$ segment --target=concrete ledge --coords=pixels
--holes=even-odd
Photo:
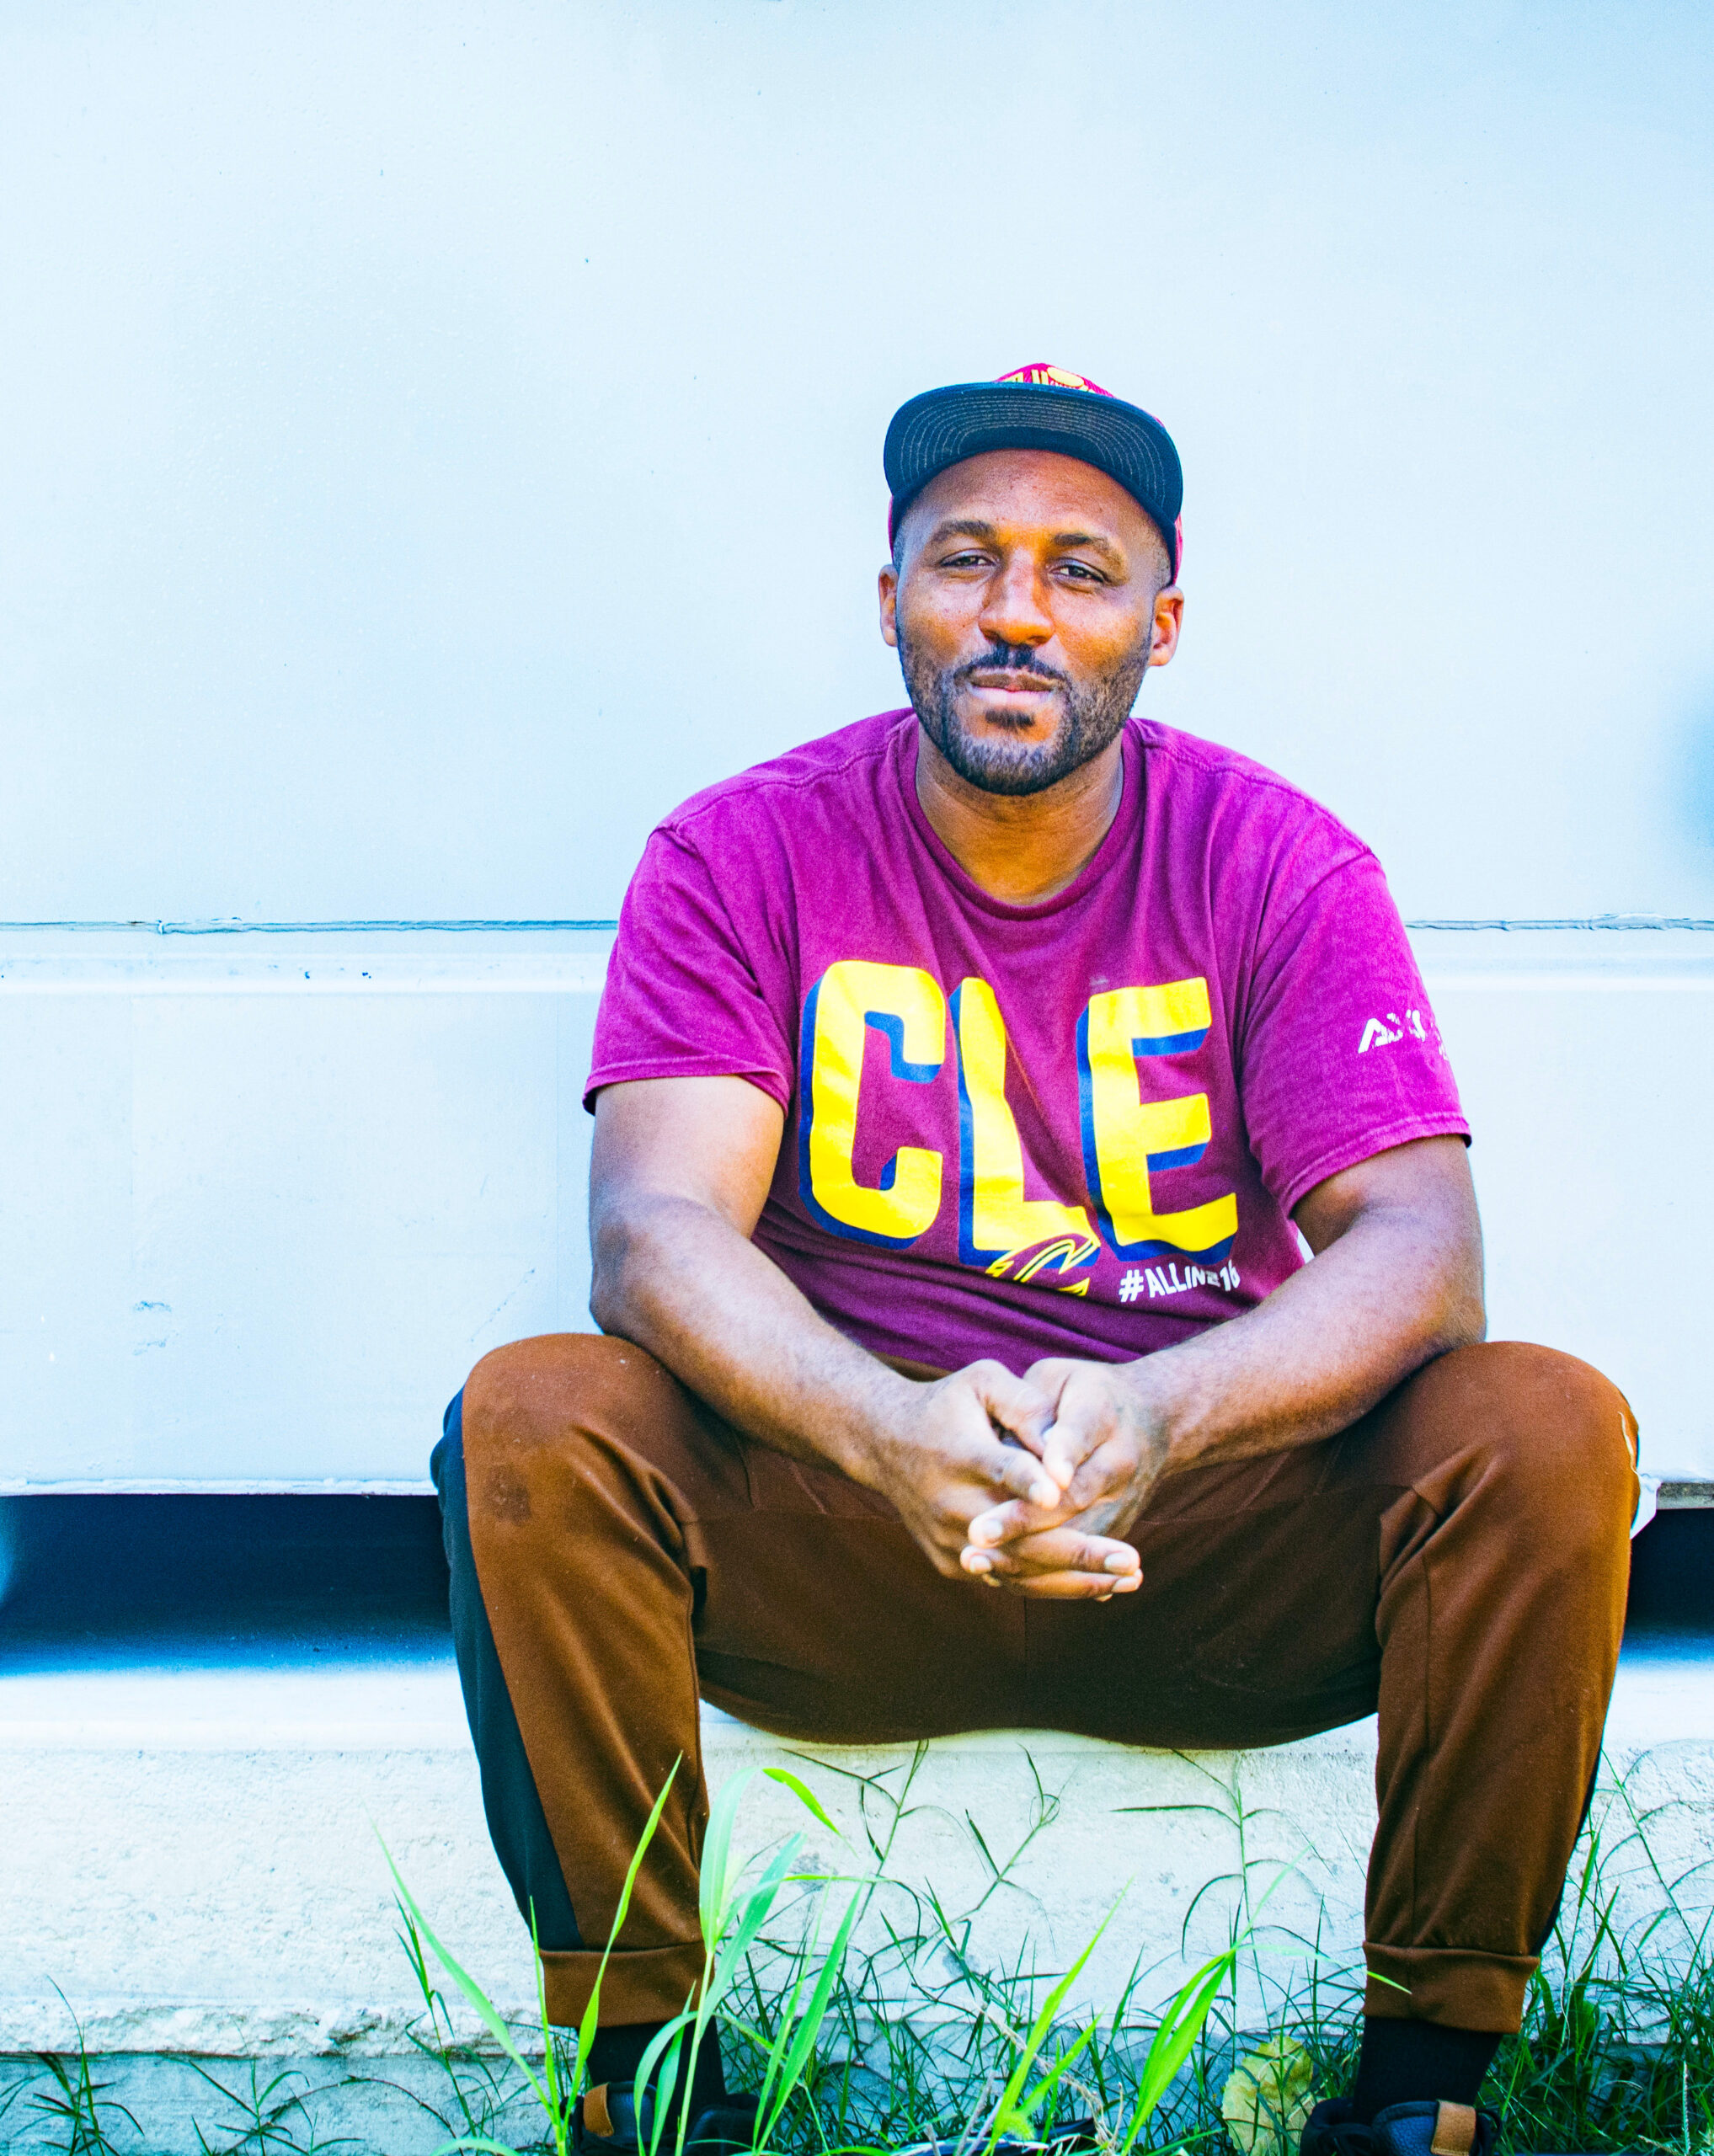
[[[439,2062],[417,2055],[350,2060],[323,2054],[270,2056],[263,2059],[122,2052],[90,2057],[89,2069],[104,2127],[114,2138],[101,2144],[146,2156],[209,2156],[210,2151],[302,2151],[337,2147],[344,2156],[436,2156],[464,2126],[456,2091]],[[67,2127],[40,2108],[40,2098],[54,2095],[52,2081],[36,2060],[0,2058],[0,2156],[39,2156],[67,2148]],[[516,2086],[520,2093],[485,2116],[482,2106],[491,2089],[480,2063],[462,2063],[457,2070],[482,2125],[527,2149],[540,2139],[542,2113],[514,2073],[501,2087],[501,2096]],[[274,2137],[259,2143],[247,2103],[257,2097],[276,2121]]]
[[[441,1935],[508,2011],[527,2021],[535,1999],[526,1942],[489,1848],[451,1660],[428,1654],[384,1661],[327,1657],[252,1666],[47,1671],[0,1676],[0,2053],[75,2048],[77,2020],[92,2052],[220,2057],[398,2058],[421,2003],[400,1946],[378,1829]],[[1209,1881],[1236,1872],[1240,1806],[1257,1883],[1295,1865],[1268,1914],[1348,1964],[1359,1945],[1362,1870],[1373,1818],[1373,1724],[1269,1752],[1180,1758],[1061,1737],[991,1734],[938,1740],[918,1761],[889,1866],[900,1897],[931,1881],[949,1914],[970,1917],[975,1956],[1050,1965],[1082,1945],[1122,1889],[1125,1910],[1087,1973],[1088,1994],[1109,1999],[1134,1963],[1160,1969],[1145,1997],[1172,1988],[1188,1913]],[[1627,1652],[1608,1738],[1612,1773],[1625,1777],[1669,1878],[1695,1862],[1714,1838],[1714,1659],[1699,1642]],[[814,1828],[809,1852],[851,1868],[870,1828],[884,1834],[911,1769],[908,1751],[815,1747],[811,1766],[775,1741],[710,1712],[703,1738],[709,1780],[782,1759],[803,1769],[856,1846],[841,1854]],[[808,1821],[788,1793],[762,1780],[750,1793],[741,1833],[752,1848]],[[1223,1943],[1233,1888],[1203,1895],[1188,1929],[1191,1953]],[[1636,1864],[1626,1893],[1640,1912],[1651,1886]],[[1610,1843],[1630,1830],[1608,1800]]]

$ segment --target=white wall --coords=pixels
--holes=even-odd
[[[607,938],[587,934],[179,936],[61,931],[13,938],[19,954],[0,963],[0,1125],[19,1147],[0,1206],[0,1354],[5,1401],[0,1486],[422,1486],[442,1406],[481,1353],[513,1337],[588,1326],[585,1179],[590,1125],[579,1101]],[[1416,939],[1477,1138],[1472,1157],[1488,1236],[1492,1331],[1555,1344],[1602,1366],[1630,1396],[1643,1423],[1646,1465],[1669,1476],[1714,1478],[1714,1417],[1701,1348],[1714,1161],[1701,1138],[1714,1042],[1714,937],[1655,931],[1512,935],[1439,931]]]
[[[480,1354],[512,1337],[589,1325],[585,1190],[590,1124],[579,1103],[607,938],[559,935],[187,937],[64,931],[13,939],[18,955],[0,963],[0,1125],[17,1143],[8,1187],[0,1197],[0,1363],[8,1380],[0,1486],[423,1486],[442,1407]]]
[[[243,918],[252,922],[610,917],[649,823],[702,782],[900,696],[873,620],[886,418],[913,391],[1043,358],[1076,366],[1166,417],[1187,463],[1188,636],[1145,707],[1261,755],[1322,795],[1378,845],[1411,916],[1714,915],[1714,520],[1710,520],[1714,17],[1700,4],[1373,8],[1015,0],[638,0],[638,4],[11,0],[0,40],[0,923]],[[585,1316],[579,1078],[600,943],[580,938],[130,939],[0,932],[0,1480],[416,1480],[440,1402],[485,1345]],[[1714,1431],[1694,1356],[1714,1171],[1702,1134],[1709,937],[1589,936],[1567,954],[1540,938],[1442,937],[1424,953],[1477,1126],[1498,1328],[1550,1337],[1605,1363],[1638,1400],[1660,1465],[1714,1473]]]
[[[884,505],[878,449],[890,411],[916,389],[1044,358],[1075,366],[1165,415],[1186,460],[1189,624],[1181,661],[1151,693],[1157,715],[1247,747],[1324,794],[1382,850],[1409,915],[1714,914],[1714,522],[1710,520],[1714,17],[1698,0],[1538,6],[1472,0],[1392,7],[1024,0],[12,0],[0,13],[0,398],[5,513],[0,571],[0,919],[608,917],[649,822],[697,783],[899,696],[872,615]]]

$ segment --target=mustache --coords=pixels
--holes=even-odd
[[[986,654],[955,669],[952,678],[958,683],[968,683],[979,672],[999,670],[1022,675],[1032,680],[1067,688],[1071,686],[1067,676],[1058,670],[1040,661],[1031,647],[991,643]]]

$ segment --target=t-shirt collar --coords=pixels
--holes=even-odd
[[[1081,900],[1127,852],[1142,808],[1145,746],[1136,718],[1128,719],[1121,737],[1122,796],[1113,822],[1089,860],[1069,885],[1044,900],[1017,905],[994,897],[975,882],[944,844],[923,809],[915,786],[921,728],[913,709],[903,712],[889,765],[907,817],[937,868],[965,900],[998,918],[1026,921],[1044,918]]]

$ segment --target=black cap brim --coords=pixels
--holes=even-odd
[[[1183,471],[1174,443],[1161,424],[1141,408],[1104,394],[1045,383],[1001,382],[953,385],[924,392],[902,405],[889,424],[884,449],[884,469],[892,497],[889,536],[916,495],[938,473],[973,456],[1002,449],[1036,449],[1073,456],[1105,472],[1135,499],[1160,529],[1176,576],[1178,567],[1177,523],[1183,502]]]

